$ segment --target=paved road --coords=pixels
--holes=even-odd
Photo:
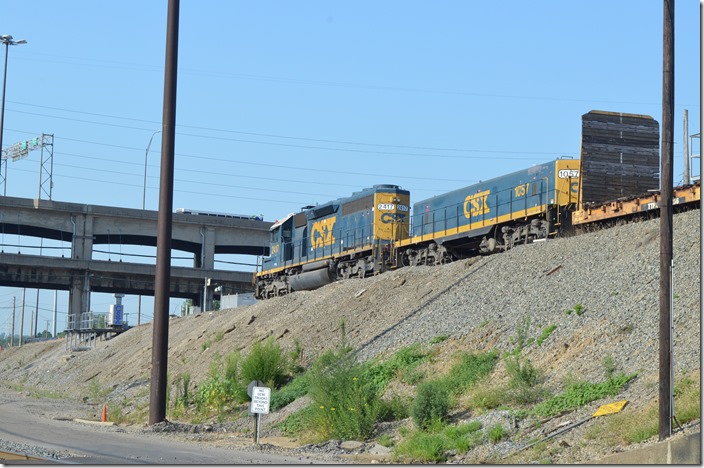
[[[129,432],[116,426],[97,426],[66,419],[55,419],[51,416],[61,412],[61,402],[31,399],[0,387],[0,449],[11,450],[12,444],[22,444],[71,455],[58,461],[63,462],[85,464],[171,464],[175,465],[192,464],[294,464],[329,463],[315,460],[304,456],[282,456],[261,452],[214,447],[196,442],[173,441],[154,434]]]

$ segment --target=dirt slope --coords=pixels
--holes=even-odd
[[[272,336],[286,349],[293,349],[294,338],[302,343],[304,362],[311,362],[321,351],[335,346],[339,339],[339,324],[344,321],[350,343],[365,359],[441,335],[451,337],[441,345],[439,360],[449,362],[457,350],[508,350],[520,319],[530,317],[533,337],[550,323],[558,326],[542,346],[529,348],[526,355],[546,373],[548,387],[558,392],[567,376],[600,380],[604,356],[612,355],[622,371],[640,374],[625,396],[635,404],[644,404],[657,396],[658,246],[658,220],[654,220],[579,236],[521,247],[503,254],[461,261],[440,267],[406,268],[371,278],[335,283],[313,292],[300,292],[245,307],[169,320],[169,374],[172,380],[181,373],[189,373],[194,384],[204,380],[214,359],[236,350],[246,351],[252,344]],[[109,402],[123,405],[126,412],[148,403],[152,338],[152,324],[144,324],[86,351],[70,352],[62,340],[31,344],[0,352],[0,381],[59,392],[69,399],[84,400],[103,389]],[[698,375],[701,357],[700,336],[700,222],[698,210],[675,216],[675,279],[674,283],[675,369],[678,375]],[[583,315],[565,313],[579,304],[586,308]]]

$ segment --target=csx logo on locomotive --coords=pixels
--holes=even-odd
[[[383,213],[380,218],[380,221],[385,224],[392,223],[402,222],[406,217],[406,214],[402,213]]]
[[[320,247],[333,245],[335,241],[333,234],[333,227],[336,221],[336,217],[332,217],[314,222],[311,228],[311,244],[313,248],[320,248]]]
[[[482,215],[490,212],[490,209],[487,204],[487,199],[490,193],[490,190],[486,190],[466,197],[464,203],[464,215],[468,218],[475,216]]]

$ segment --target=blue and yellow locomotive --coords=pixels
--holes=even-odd
[[[399,257],[396,262],[403,265],[430,265],[446,263],[459,258],[509,249],[516,245],[550,237],[570,223],[571,215],[578,198],[579,174],[579,160],[560,159],[472,185],[418,202],[413,205],[412,230],[410,236],[396,245]]]
[[[553,235],[570,220],[569,214],[576,204],[579,172],[579,160],[560,159],[460,189],[415,203],[410,226],[410,192],[395,185],[378,185],[347,197],[316,206],[305,207],[298,214],[291,214],[271,227],[270,257],[265,258],[261,270],[255,275],[255,297],[268,298],[299,290],[312,290],[339,279],[367,276],[408,265],[435,265],[474,255],[509,249],[519,243],[527,243]]]
[[[299,213],[291,214],[271,226],[270,256],[264,259],[261,270],[255,275],[255,297],[260,299],[283,295],[295,290],[308,290],[317,288],[338,279],[354,277],[363,277],[384,271],[390,264],[390,254],[394,244],[408,235],[410,208],[410,193],[395,185],[377,185],[356,193],[349,197],[331,201],[321,205],[304,207]]]
[[[261,271],[255,274],[255,294],[257,298],[267,298],[298,290],[314,289],[338,279],[362,277],[405,266],[441,264],[476,255],[508,250],[518,245],[546,239],[590,222],[643,212],[658,204],[657,197],[643,198],[642,194],[658,187],[659,124],[650,116],[600,111],[592,111],[582,116],[581,159],[557,159],[414,203],[411,217],[409,192],[395,185],[380,185],[319,206],[309,207],[274,224],[271,229],[271,256],[265,259]],[[699,184],[682,188],[682,203],[699,204]]]

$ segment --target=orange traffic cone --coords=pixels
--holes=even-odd
[[[101,422],[107,422],[107,408],[105,403],[102,410]]]

